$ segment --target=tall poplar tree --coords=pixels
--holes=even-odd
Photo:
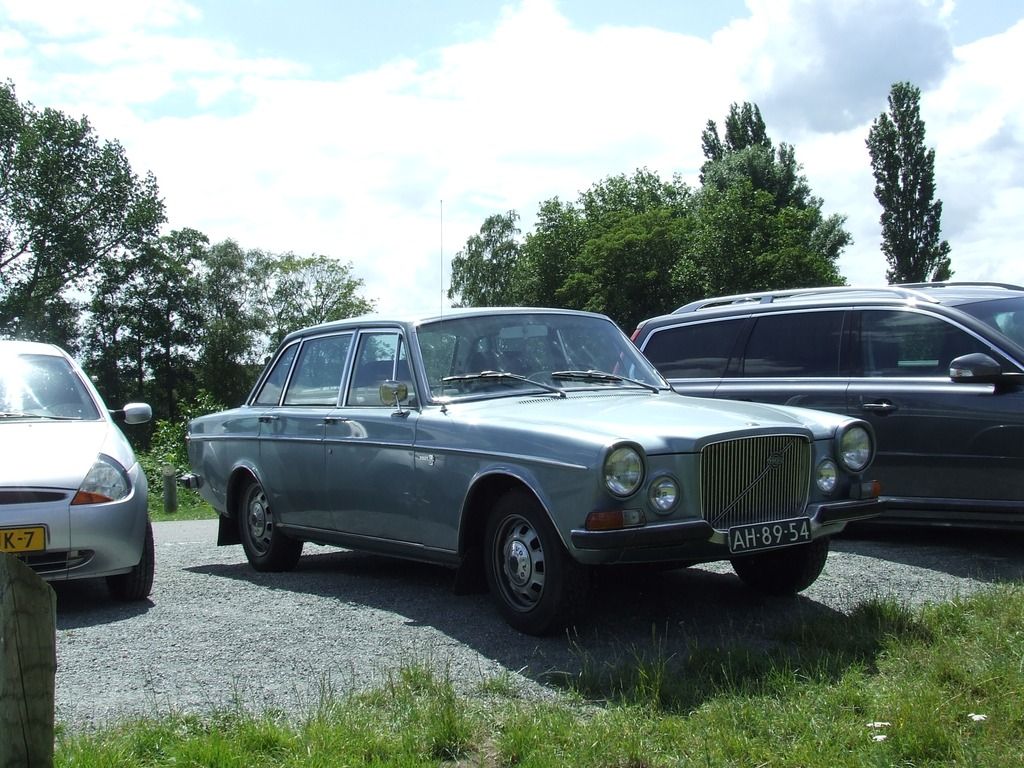
[[[948,241],[940,240],[941,200],[935,200],[934,164],[935,152],[925,146],[925,127],[919,113],[920,90],[907,81],[893,84],[888,98],[889,112],[880,114],[873,123],[866,140],[875,180],[875,196],[883,208],[880,220],[882,228],[882,250],[888,261],[887,280],[892,283],[944,281],[952,275]]]

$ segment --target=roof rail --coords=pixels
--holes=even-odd
[[[680,314],[719,307],[746,303],[767,304],[791,298],[807,298],[817,296],[859,294],[873,296],[895,296],[914,299],[930,303],[937,303],[936,299],[918,288],[931,284],[908,284],[871,287],[837,286],[786,289],[773,291],[745,293],[693,301],[674,310],[672,314]]]
[[[957,287],[988,287],[999,288],[1009,290],[1024,291],[1024,286],[999,282],[977,281],[947,281],[943,282],[917,283],[910,283],[898,284],[898,286],[916,289],[923,288],[934,288]]]

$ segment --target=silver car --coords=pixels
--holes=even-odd
[[[864,421],[810,410],[689,398],[677,394],[612,321],[602,315],[564,310],[488,309],[409,319],[365,317],[308,328],[287,336],[242,407],[198,418],[189,425],[188,448],[192,471],[184,483],[198,488],[220,514],[219,544],[241,543],[252,566],[261,572],[294,568],[305,540],[450,565],[457,568],[456,589],[489,588],[504,619],[524,633],[542,634],[572,622],[583,611],[591,567],[627,563],[674,567],[728,559],[743,582],[769,593],[794,593],[813,583],[825,565],[829,538],[849,521],[877,515],[881,508],[878,485],[866,475],[875,451],[873,432]]]
[[[63,350],[50,344],[0,340],[0,550],[24,560],[37,574],[50,581],[105,577],[111,594],[121,600],[140,600],[150,595],[154,570],[154,548],[147,508],[147,481],[114,417],[131,424],[149,421],[152,412],[147,404],[133,403],[111,414],[85,374]]]

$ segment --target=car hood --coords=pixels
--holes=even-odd
[[[572,434],[601,442],[626,439],[638,442],[650,453],[671,453],[692,451],[698,445],[713,439],[742,436],[771,428],[807,434],[819,440],[831,436],[840,424],[850,420],[845,416],[794,407],[690,397],[672,393],[612,393],[597,391],[576,391],[563,398],[546,395],[524,398],[511,398],[474,403],[471,411],[479,410],[478,414],[465,413],[467,417],[520,429],[532,429],[549,434]]]
[[[77,489],[99,454],[104,453],[114,458],[127,469],[135,462],[127,442],[116,428],[106,420],[90,421],[5,421],[0,423],[0,487],[40,487]]]

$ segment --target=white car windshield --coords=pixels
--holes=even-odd
[[[0,361],[0,418],[36,418],[66,420],[93,420],[99,418],[99,413],[92,398],[68,362],[60,356],[31,354],[21,354],[2,357]]]
[[[667,386],[664,380],[614,324],[604,318],[581,315],[539,312],[494,314],[446,319],[425,324],[418,329],[418,341],[432,395],[437,400],[464,396],[518,394],[530,389],[560,394],[569,389],[618,387],[657,389]]]

